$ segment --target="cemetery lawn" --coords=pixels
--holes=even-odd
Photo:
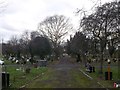
[[[10,84],[11,84],[10,88],[19,88],[24,85],[28,83],[34,81],[32,80],[38,76],[41,76],[43,74],[47,71],[47,68],[45,67],[35,68],[31,68],[31,70],[29,74],[27,74],[21,70],[17,70],[19,71],[15,70],[18,68],[14,67],[10,66],[12,67],[6,68],[7,73],[8,71],[10,75]]]
[[[117,81],[118,79],[118,67],[116,66],[111,66],[112,78],[112,80],[105,80],[105,72],[107,72],[107,67],[105,68],[103,68],[103,73],[101,76],[99,73],[99,67],[98,69],[95,65],[95,73],[93,73],[86,72],[85,68],[84,66],[81,66],[81,69],[85,72],[87,73],[85,74],[87,74],[92,77],[95,81],[101,83],[99,84],[103,85],[103,87],[109,88],[113,88],[113,83]]]

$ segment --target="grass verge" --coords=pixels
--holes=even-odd
[[[19,88],[29,82],[33,82],[32,81],[36,76],[41,75],[47,71],[47,67],[33,68],[31,68],[31,70],[29,74],[27,74],[21,70],[15,70],[18,68],[14,67],[9,67],[11,68],[6,68],[6,71],[9,72],[10,76],[10,84],[11,84],[10,88]]]
[[[112,66],[111,68],[112,76],[112,80],[105,80],[105,72],[107,72],[107,67],[105,68],[103,68],[103,73],[101,76],[99,73],[99,68],[97,67],[95,67],[95,72],[91,73],[87,72],[86,71],[84,66],[81,66],[81,69],[90,76],[97,82],[98,82],[106,88],[113,88],[113,84],[118,78],[118,67],[116,66]]]

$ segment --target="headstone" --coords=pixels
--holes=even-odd
[[[9,87],[9,73],[5,72],[2,72],[2,88],[6,88]]]
[[[90,70],[89,73],[93,72],[92,71],[92,67],[90,65],[89,70]]]
[[[105,80],[108,80],[108,72],[105,72]],[[112,72],[110,72],[110,80],[112,80]]]
[[[95,72],[95,67],[91,67],[93,68],[93,72]]]
[[[38,64],[37,66],[37,63],[32,64],[34,65],[34,68],[37,68]]]
[[[38,60],[38,66],[42,67],[47,66],[47,60]]]

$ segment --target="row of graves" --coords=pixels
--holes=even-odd
[[[34,67],[41,66],[39,67],[46,66],[47,66],[47,59],[44,59],[42,60],[36,56],[33,58],[32,58],[29,56],[21,56],[21,58],[13,57],[15,56],[11,56],[7,59],[12,62],[12,64],[24,65],[32,65]],[[30,67],[31,67],[32,66],[30,66]]]
[[[100,58],[97,59],[93,58],[86,61],[91,62],[97,63],[100,62]],[[110,59],[113,63],[117,63],[118,62],[118,58],[110,58]],[[104,58],[103,61],[107,62],[109,58]]]
[[[27,74],[30,73],[31,68],[33,68],[46,67],[47,65],[47,60],[46,59],[42,60],[38,58],[34,57],[36,58],[33,58],[35,62],[31,63],[31,57],[25,56],[21,56],[21,57],[19,60],[17,57],[11,56],[8,57],[8,61],[9,61],[12,63],[8,65],[5,64],[3,59],[5,58],[6,59],[5,55],[0,61],[0,71],[1,75],[0,76],[0,80],[2,80],[0,83],[2,82],[1,86],[3,87],[1,88],[6,88],[10,86],[10,76],[9,72],[6,72],[6,68],[9,68],[9,66],[17,67],[16,70],[17,71],[21,71]]]
[[[95,68],[93,64],[94,62],[94,64],[99,63],[100,63],[100,60],[98,59],[89,59],[85,65],[86,69],[87,72],[92,73],[90,72],[95,72]],[[112,63],[112,66],[118,66],[118,63],[119,59],[117,58],[113,58],[109,59],[105,58],[103,60],[104,62],[102,63],[106,63],[107,66],[104,67],[106,67]]]

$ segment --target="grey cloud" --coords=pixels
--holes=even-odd
[[[1,21],[0,24],[0,28],[7,31],[16,31],[18,29],[16,29],[12,26],[7,23],[8,22]]]

